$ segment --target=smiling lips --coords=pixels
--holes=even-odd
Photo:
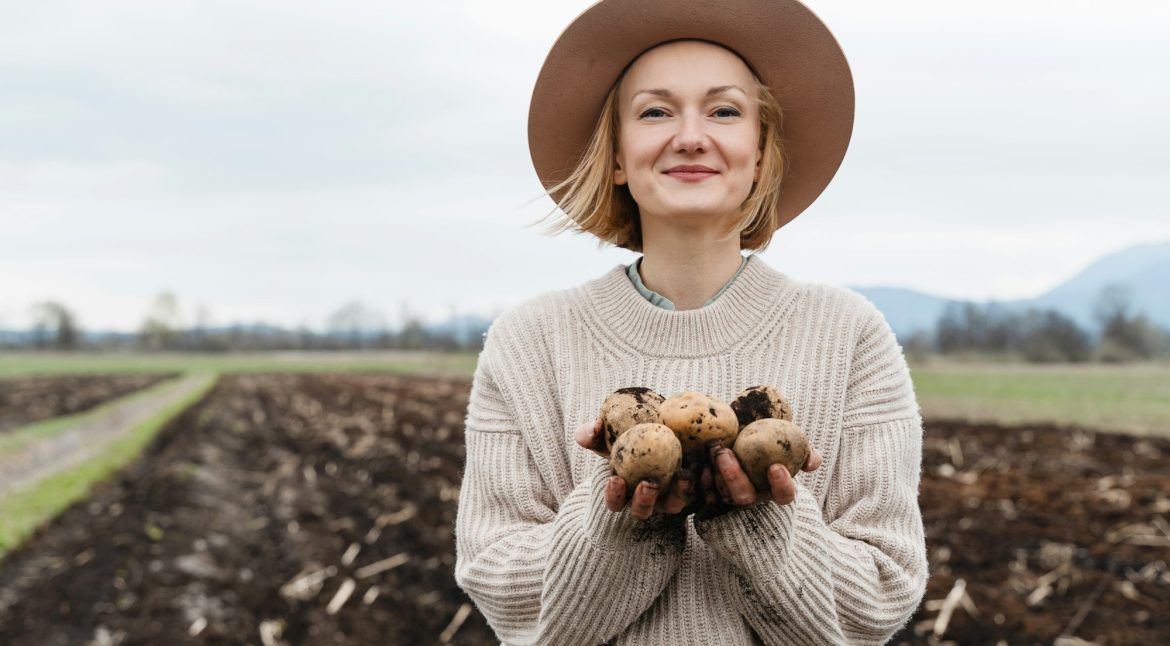
[[[670,168],[665,172],[667,175],[685,182],[698,182],[718,174],[715,170],[705,166],[699,165],[681,165]]]

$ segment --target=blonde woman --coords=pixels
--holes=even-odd
[[[604,0],[576,18],[551,49],[534,91],[529,116],[530,147],[537,172],[566,217],[561,224],[642,255],[574,288],[545,293],[512,308],[491,324],[477,365],[466,422],[467,459],[456,526],[456,578],[505,644],[803,644],[882,643],[906,623],[924,593],[927,574],[924,535],[917,495],[921,458],[922,423],[906,361],[886,320],[865,298],[846,289],[798,281],[770,267],[758,256],[776,230],[815,201],[840,165],[852,129],[853,94],[848,65],[826,26],[796,0],[730,0],[719,3]],[[797,477],[774,465],[767,491],[756,491],[727,446],[711,445],[707,459],[688,466],[665,492],[644,481],[631,492],[612,470],[600,440],[599,403],[617,388],[643,385],[667,396],[693,389],[729,402],[744,387],[774,384],[792,404],[794,420],[808,435],[814,452]]]

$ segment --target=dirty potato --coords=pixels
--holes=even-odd
[[[777,389],[769,385],[758,385],[744,389],[730,404],[731,409],[735,412],[741,429],[758,419],[772,418],[792,421],[793,417],[791,405],[780,393]]]
[[[676,434],[688,459],[696,462],[704,459],[707,453],[706,444],[713,440],[721,440],[725,446],[731,446],[739,430],[738,420],[728,404],[696,391],[686,391],[664,401],[660,407],[662,422]]]
[[[778,463],[787,469],[793,477],[798,473],[810,455],[810,446],[806,435],[802,430],[790,421],[771,418],[765,418],[750,423],[740,431],[732,448],[739,460],[745,473],[758,491],[765,492],[771,490],[767,474],[770,465]]]
[[[643,423],[634,426],[618,436],[611,451],[611,465],[617,475],[623,478],[631,491],[642,480],[650,480],[658,484],[660,492],[666,492],[681,465],[682,453],[681,444],[670,428],[658,423]]]
[[[647,423],[659,423],[661,419],[659,409],[665,398],[651,389],[643,387],[626,387],[618,390],[609,395],[602,404],[600,414],[606,448],[612,452],[614,443],[619,435],[638,424]]]

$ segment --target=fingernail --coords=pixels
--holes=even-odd
[[[707,443],[707,447],[710,451],[718,448],[722,448],[722,444],[721,440],[713,440]]]

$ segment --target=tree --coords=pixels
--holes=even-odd
[[[1159,329],[1144,315],[1130,316],[1129,312],[1132,302],[1132,289],[1119,284],[1109,284],[1102,288],[1092,306],[1093,315],[1101,326],[1101,337],[1097,355],[1103,360],[1118,362],[1152,358],[1160,343]]]
[[[171,292],[167,291],[157,295],[140,330],[140,343],[145,347],[152,350],[159,350],[173,347],[175,340],[182,325],[176,296]]]
[[[353,301],[340,308],[329,317],[327,327],[332,334],[348,338],[351,347],[365,347],[365,339],[376,335],[385,328],[385,318],[381,312],[368,307],[357,301]]]
[[[1084,361],[1090,357],[1091,347],[1089,335],[1084,331],[1070,318],[1052,309],[1043,311],[1031,310],[1023,317],[1022,326],[1024,330],[1020,344],[1020,350],[1026,359],[1033,362]]]
[[[76,349],[80,338],[80,330],[76,317],[71,310],[59,302],[51,301],[44,301],[33,305],[33,329],[34,347],[51,347],[64,350]]]

